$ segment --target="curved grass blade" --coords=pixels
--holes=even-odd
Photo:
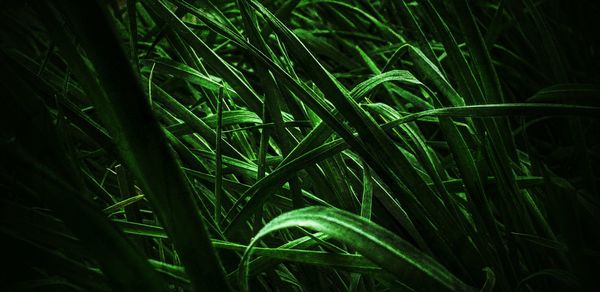
[[[531,97],[527,99],[527,102],[538,103],[548,103],[569,104],[585,106],[593,106],[600,107],[600,86],[593,84],[558,84],[544,88],[536,93]]]
[[[248,291],[248,262],[253,252],[253,248],[263,237],[272,232],[292,227],[303,227],[324,233],[354,249],[373,262],[396,276],[401,281],[423,288],[423,282],[426,278],[433,287],[429,288],[447,289],[451,291],[474,291],[474,289],[465,284],[435,260],[423,253],[401,238],[386,229],[359,216],[339,209],[320,207],[308,207],[285,213],[273,219],[258,232],[248,246],[240,264],[240,284],[243,291]]]
[[[289,162],[279,167],[268,175],[256,183],[241,196],[227,215],[226,218],[232,220],[226,228],[226,232],[232,232],[238,229],[244,221],[250,218],[255,212],[268,198],[272,193],[282,185],[297,171],[340,152],[348,147],[342,139],[337,139],[312,150]],[[238,214],[233,215],[234,211],[248,196],[250,199]]]

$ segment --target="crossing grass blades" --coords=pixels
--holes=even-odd
[[[600,80],[597,37],[591,28],[596,3],[570,5],[565,1],[463,0],[369,1],[363,0],[193,1],[189,0],[57,1],[4,1],[0,6],[1,169],[0,225],[5,271],[1,279],[2,290],[177,291],[506,291],[592,290],[597,285],[600,238],[599,155]]]

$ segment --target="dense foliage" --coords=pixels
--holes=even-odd
[[[3,258],[2,290],[37,289],[75,290],[318,291],[515,291],[590,290],[598,284],[600,202],[599,187],[600,48],[593,27],[599,11],[593,1],[451,0],[356,0],[200,1],[182,0],[56,1],[6,1],[0,4],[0,128],[0,230]]]

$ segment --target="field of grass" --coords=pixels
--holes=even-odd
[[[142,0],[54,1],[7,1],[0,3],[0,240],[4,270],[0,278],[0,290],[123,291],[598,291],[600,272],[600,48],[593,27],[600,11],[594,1],[469,0],[276,0]]]

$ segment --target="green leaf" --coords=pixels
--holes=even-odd
[[[275,231],[293,227],[302,227],[324,233],[356,250],[372,262],[393,274],[400,280],[411,285],[419,285],[419,280],[427,279],[434,280],[427,283],[436,284],[432,287],[448,289],[454,291],[473,291],[474,289],[466,285],[435,260],[423,253],[401,238],[382,227],[357,215],[337,209],[321,207],[308,207],[285,213],[273,219],[258,232],[248,246],[240,264],[240,283],[242,290],[247,291],[248,271],[248,262],[253,252],[253,248],[264,236]]]

